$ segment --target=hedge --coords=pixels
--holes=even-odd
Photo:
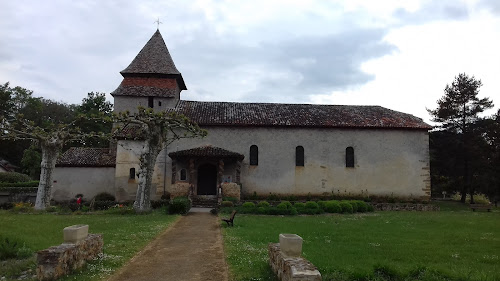
[[[31,178],[27,175],[21,173],[13,172],[7,172],[5,173],[0,173],[0,182],[14,183],[23,182],[27,182],[31,181]]]

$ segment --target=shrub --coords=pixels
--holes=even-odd
[[[369,204],[367,204],[367,212],[374,212],[374,208],[373,205]]]
[[[13,172],[7,172],[5,173],[0,173],[0,182],[14,183],[23,182],[30,182],[31,180],[31,178],[27,175],[21,173]]]
[[[234,197],[223,197],[223,199],[221,200],[225,201],[229,201],[233,203],[233,204],[238,202],[238,199]]]
[[[233,202],[229,201],[222,201],[221,206],[224,207],[232,207],[234,206]]]
[[[280,210],[287,209],[291,209],[293,207],[291,203],[288,201],[282,201],[281,203],[277,205],[277,209],[282,209]]]
[[[301,202],[296,202],[293,206],[297,209],[301,209],[305,208],[305,204]]]
[[[39,184],[39,181],[28,181],[26,182],[17,182],[13,183],[7,182],[0,182],[0,190],[5,191],[11,191],[7,189],[10,187],[15,187],[20,188],[27,187],[31,187],[30,189],[26,189],[30,191],[37,188]],[[14,191],[16,190],[15,188]]]
[[[245,208],[254,208],[255,206],[256,205],[252,202],[246,202],[242,204],[242,207]]]
[[[353,213],[353,208],[351,204],[347,201],[341,201],[340,204],[341,210],[342,208],[342,213]]]
[[[121,204],[116,204],[116,205],[112,207],[107,210],[106,211],[107,214],[112,214],[127,215],[131,215],[136,214],[136,213],[133,207]]]
[[[98,210],[106,210],[118,204],[116,201],[97,201],[97,200],[94,202],[93,209]],[[78,205],[75,203],[67,204],[69,205],[67,206],[72,210],[74,211],[78,209]]]
[[[0,260],[3,260],[15,258],[25,258],[30,256],[33,252],[32,250],[27,247],[26,247],[25,243],[23,243],[18,240],[12,238],[4,237],[0,236]]]
[[[271,205],[266,201],[260,201],[257,206],[260,207],[268,207]]]
[[[169,206],[168,210],[169,214],[187,214],[191,207],[191,201],[186,197],[177,197],[172,200],[172,202]]]
[[[319,207],[320,208],[324,210],[325,210],[326,205],[327,201],[318,201],[317,203]]]
[[[318,209],[319,207],[319,206],[316,202],[312,201],[309,201],[305,203],[305,208],[308,209]]]
[[[339,213],[343,210],[342,209],[338,201],[333,200],[331,201],[327,201],[325,204],[325,211],[329,213]]]
[[[33,207],[32,203],[28,202],[18,202],[20,203],[15,203],[12,209],[13,212],[23,213],[27,213],[33,211]]]
[[[353,209],[353,213],[359,212],[358,211],[358,204],[356,200],[352,200],[347,202],[350,203]]]
[[[260,214],[267,214],[268,210],[268,208],[263,206],[261,206],[257,208],[257,213]]]
[[[115,197],[109,193],[105,192],[101,192],[94,197],[95,201],[115,201]]]
[[[291,195],[287,197],[287,200],[290,201],[297,201],[298,200],[297,196],[293,195]]]
[[[219,211],[219,209],[218,208],[214,208],[210,210],[210,213],[214,215],[217,215]]]
[[[321,208],[310,209],[306,208],[301,208],[303,209],[297,209],[297,212],[301,214],[307,214],[309,215],[320,214],[324,212]]]

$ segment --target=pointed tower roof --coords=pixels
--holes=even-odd
[[[181,74],[176,67],[160,32],[157,30],[130,64],[127,68],[120,72],[123,77],[141,77],[153,75],[158,75],[162,77],[171,77],[176,78],[180,88],[183,90],[187,89]]]

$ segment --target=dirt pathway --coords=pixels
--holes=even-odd
[[[182,216],[175,225],[171,227],[152,242],[119,271],[107,280],[111,281],[134,280],[147,280],[210,281],[224,281],[228,279],[227,268],[224,257],[221,230],[218,218],[210,213],[190,213],[186,216]]]

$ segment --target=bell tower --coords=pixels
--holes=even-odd
[[[156,111],[163,111],[169,108],[175,107],[180,98],[180,92],[187,89],[181,74],[177,69],[158,29],[126,69],[120,72],[123,77],[123,80],[116,90],[111,93],[114,98],[114,111],[119,112],[124,111],[137,112],[137,107],[140,106],[147,108],[152,108]]]

